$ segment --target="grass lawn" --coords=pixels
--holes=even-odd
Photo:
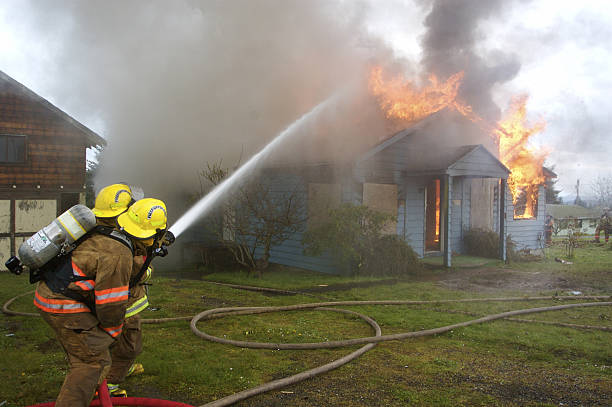
[[[497,320],[488,324],[472,326],[438,336],[382,343],[359,359],[339,369],[284,389],[243,401],[238,406],[434,406],[612,406],[612,332]],[[144,318],[194,315],[202,310],[230,306],[284,305],[332,300],[442,299],[563,294],[572,291],[601,295],[612,295],[612,251],[606,246],[586,245],[578,249],[571,265],[553,260],[564,255],[562,245],[548,249],[546,260],[505,265],[494,262],[477,267],[428,270],[421,275],[397,279],[340,277],[276,267],[259,280],[238,272],[216,272],[195,280],[166,276],[154,278],[150,293],[152,308],[142,313]],[[191,332],[187,321],[144,326],[144,353],[138,358],[145,366],[145,374],[128,379],[123,386],[133,396],[164,398],[199,405],[257,385],[327,363],[351,352],[357,347],[336,350],[292,351],[242,349],[203,341]],[[0,316],[0,345],[4,352],[0,366],[0,406],[22,406],[54,400],[67,369],[62,352],[51,331],[38,317]],[[292,342],[313,342],[372,336],[371,328],[355,317],[325,311],[304,311],[221,318],[200,323],[199,328],[213,334],[241,340]],[[376,319],[385,334],[434,328],[508,310],[560,304],[557,300],[530,302],[470,303],[407,306],[374,306],[346,307]],[[612,327],[612,307],[595,307],[529,315],[526,319]],[[33,288],[24,277],[0,272],[0,303]],[[212,284],[208,281],[276,288],[301,292],[293,295],[248,291]],[[12,310],[36,312],[29,295],[14,302]]]

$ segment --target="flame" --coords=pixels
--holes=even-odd
[[[504,119],[497,123],[497,127],[494,131],[498,146],[500,159],[512,172],[508,180],[508,185],[513,197],[515,207],[520,199],[525,199],[525,210],[523,214],[514,213],[516,218],[531,218],[535,216],[534,209],[538,198],[539,186],[545,182],[545,177],[543,171],[543,166],[547,153],[543,151],[539,151],[529,146],[528,141],[531,136],[544,130],[546,124],[542,121],[530,125],[526,118],[527,113],[526,109],[527,95],[514,97]]]
[[[380,107],[388,119],[397,119],[412,122],[422,119],[445,108],[450,108],[457,111],[478,125],[496,141],[500,160],[511,172],[508,182],[515,207],[515,218],[531,218],[535,216],[534,210],[538,199],[539,186],[546,182],[542,167],[548,153],[531,148],[528,144],[529,138],[545,129],[544,121],[531,125],[526,120],[526,108],[527,96],[514,97],[503,120],[495,124],[488,123],[473,112],[472,108],[458,98],[458,92],[464,76],[464,71],[456,73],[441,83],[435,75],[430,75],[428,85],[419,89],[410,81],[399,76],[388,80],[384,80],[382,67],[374,67],[370,73],[369,84],[370,91],[377,99]],[[517,204],[521,204],[525,200],[525,209],[523,213],[517,213]]]
[[[410,122],[417,121],[450,106],[466,115],[471,114],[471,108],[458,101],[457,94],[465,72],[456,73],[443,82],[439,81],[437,77],[433,74],[429,76],[429,84],[421,89],[417,88],[414,83],[399,76],[386,81],[383,77],[382,67],[374,67],[371,72],[369,82],[370,91],[378,100],[380,106],[387,118],[404,120]]]

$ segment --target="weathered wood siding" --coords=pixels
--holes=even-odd
[[[514,208],[512,200],[512,195],[508,187],[506,193],[506,228],[507,234],[517,245],[517,249],[537,249],[542,247],[543,232],[546,214],[545,195],[544,187],[539,187],[537,216],[533,219],[514,219]]]
[[[17,185],[17,187],[27,187],[39,185],[43,188],[62,186],[66,189],[82,189],[85,179],[86,151],[86,141],[81,132],[39,103],[15,92],[8,84],[0,81],[0,134],[7,135],[26,135],[26,163],[6,164],[0,164],[0,185]]]
[[[21,243],[39,229],[50,223],[54,218],[74,204],[85,202],[84,189],[85,178],[87,138],[83,132],[63,116],[42,103],[34,96],[28,96],[23,90],[10,81],[0,79],[0,135],[23,136],[25,144],[25,162],[0,163],[0,195],[3,224],[0,230],[0,269],[4,269],[4,262],[10,255],[14,255]]]

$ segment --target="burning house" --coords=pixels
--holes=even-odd
[[[75,204],[85,202],[85,193],[86,148],[105,145],[104,139],[26,87],[0,71],[0,261],[3,266],[4,261],[10,257],[24,240],[49,223],[60,214]]]
[[[397,223],[386,232],[399,235],[407,241],[420,256],[442,255],[446,266],[451,266],[453,253],[464,253],[463,236],[466,231],[477,228],[497,232],[500,237],[500,258],[505,259],[507,239],[512,239],[520,250],[542,248],[545,217],[545,179],[555,175],[542,167],[546,155],[530,148],[527,143],[531,135],[542,130],[544,125],[540,123],[530,127],[526,122],[525,97],[516,99],[503,121],[492,124],[476,115],[469,106],[459,100],[457,96],[462,77],[461,72],[442,82],[431,76],[429,86],[418,89],[409,82],[397,79],[385,80],[380,69],[372,69],[369,88],[391,127],[404,126],[390,136],[372,135],[369,144],[355,140],[338,146],[329,143],[330,136],[323,136],[326,142],[311,142],[312,146],[293,147],[302,157],[298,163],[270,166],[263,177],[279,192],[298,187],[310,219],[340,203],[362,204],[397,217]],[[271,250],[270,262],[334,273],[333,263],[329,257],[309,257],[302,254],[301,233],[297,234]],[[328,152],[343,149],[342,158]]]
[[[308,222],[340,203],[362,204],[374,209],[396,216],[398,222],[385,232],[399,235],[410,244],[419,256],[442,255],[446,266],[452,265],[452,253],[464,253],[463,236],[466,231],[476,228],[498,232],[503,245],[500,249],[500,258],[505,259],[506,241],[508,235],[521,249],[538,249],[541,245],[545,216],[545,193],[543,186],[536,186],[537,194],[531,208],[525,210],[525,198],[519,198],[517,207],[507,182],[512,172],[483,145],[470,145],[442,146],[422,143],[423,138],[429,138],[436,129],[436,120],[440,119],[439,114],[435,114],[385,140],[346,164],[322,163],[266,168],[264,177],[279,194],[297,187],[308,213]],[[271,250],[270,262],[325,272],[335,272],[331,257],[311,257],[303,254],[302,233],[296,233],[293,237]],[[526,210],[534,210],[526,217]]]

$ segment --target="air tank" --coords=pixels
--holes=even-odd
[[[18,257],[24,265],[33,270],[38,269],[58,255],[62,249],[70,245],[96,226],[96,218],[94,214],[90,209],[83,205],[77,204],[62,214],[52,222],[22,243],[18,250]]]

